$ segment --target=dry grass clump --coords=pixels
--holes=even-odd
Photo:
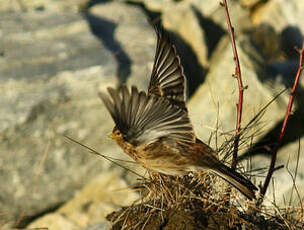
[[[107,219],[113,223],[112,230],[121,229],[183,229],[188,230],[193,229],[302,229],[304,225],[297,216],[301,211],[293,208],[293,214],[285,215],[283,213],[287,214],[286,210],[279,210],[274,207],[260,210],[255,208],[255,202],[250,202],[243,197],[236,191],[229,192],[228,185],[222,180],[212,175],[205,173],[190,173],[183,177],[175,177],[156,174],[151,174],[148,179],[144,179],[138,187],[142,194],[142,200],[128,207],[125,207],[108,215]]]

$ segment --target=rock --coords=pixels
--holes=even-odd
[[[301,23],[298,23],[302,18],[304,11],[304,3],[301,1],[292,0],[287,2],[279,0],[273,0],[267,2],[256,9],[253,13],[253,22],[260,27],[269,28],[278,35],[276,39],[275,36],[265,36],[264,41],[268,41],[267,43],[279,48],[279,55],[281,56],[275,55],[279,58],[271,58],[268,68],[269,69],[279,73],[276,77],[279,78],[283,77],[283,82],[289,81],[294,78],[296,71],[297,67],[289,69],[290,74],[286,75],[286,70],[282,73],[279,72],[285,67],[280,67],[280,65],[286,66],[289,62],[298,62],[298,53],[295,49],[295,46],[299,48],[302,46],[304,27]],[[291,84],[286,85],[289,87]]]
[[[279,150],[276,165],[285,165],[284,169],[275,172],[275,183],[277,204],[280,206],[286,205],[286,201],[291,203],[287,205],[296,206],[300,207],[300,201],[298,195],[300,195],[301,199],[303,198],[301,194],[304,194],[304,169],[303,171],[304,160],[302,146],[304,142],[304,138],[302,137],[296,141],[285,146]],[[295,184],[298,191],[295,190],[293,180],[295,180]]]
[[[270,82],[276,82],[288,88],[292,87],[298,67],[299,55],[295,48],[296,47],[300,48],[302,46],[304,26],[300,23],[304,10],[304,6],[303,1],[292,0],[287,2],[279,0],[272,0],[259,5],[253,12],[253,21],[257,26],[258,33],[262,39],[254,39],[255,36],[252,37],[256,44],[260,43],[266,58],[265,69],[261,75],[261,80],[266,82],[265,79],[270,79]],[[285,135],[283,142],[283,146],[291,143],[295,141],[304,134],[303,117],[304,112],[303,107],[303,78],[300,80],[296,95],[293,110],[293,116],[290,117]],[[264,145],[268,146],[267,148],[275,143],[281,128],[283,120],[280,120],[269,132],[266,136],[261,139],[257,145],[263,146]],[[263,29],[260,28],[267,28],[268,32],[264,29],[265,34],[263,40]],[[261,152],[268,153],[270,152],[266,149]]]
[[[250,36],[252,42],[262,54],[262,55],[266,62],[271,62],[275,61],[282,60],[280,57],[282,53],[281,51],[280,42],[280,37],[278,33],[276,32],[272,26],[265,24],[260,24],[255,27],[249,32]]]
[[[202,82],[205,80],[206,71],[209,67],[209,59],[213,52],[218,42],[227,29],[227,25],[226,21],[224,8],[220,6],[219,2],[215,1],[204,1],[200,0],[182,1],[160,1],[156,0],[146,1],[136,1],[133,2],[141,2],[145,7],[153,12],[160,12],[160,18],[165,28],[174,33],[175,43],[178,52],[181,57],[181,61],[183,65],[186,76],[188,80],[189,95],[191,96]],[[249,15],[249,11],[240,5],[238,1],[229,2],[229,8],[233,9],[238,14],[231,13],[232,22],[236,25],[235,30],[238,33],[252,26]],[[180,40],[182,40],[183,44],[180,44]]]
[[[130,75],[121,77],[120,76],[121,82],[126,82],[130,85],[135,85],[142,90],[146,90],[148,86],[155,53],[156,43],[156,35],[151,25],[149,25],[148,20],[142,10],[138,7],[134,7],[122,4],[123,3],[114,2],[110,4],[95,5],[89,12],[85,13],[85,16],[92,25],[94,18],[102,18],[117,25],[117,27],[113,33],[114,38],[119,46],[113,48],[113,52],[117,52],[118,58],[122,55],[122,52],[126,53],[128,57],[130,65]],[[105,23],[100,21],[100,27]],[[112,12],[115,8],[115,13]]]
[[[65,217],[59,214],[55,213],[53,214],[49,214],[45,216],[40,218],[34,222],[29,225],[28,228],[44,228],[52,230],[58,230],[62,229],[71,230],[75,230],[80,229],[71,221],[70,221]]]
[[[283,52],[286,57],[286,59],[294,59],[298,60],[299,58],[299,53],[295,48],[301,49],[303,41],[303,34],[297,26],[288,26],[281,31],[280,38],[280,45]]]
[[[111,228],[111,224],[108,222],[103,222],[99,223],[87,226],[88,227],[81,228],[81,230],[110,230]]]
[[[187,85],[188,95],[191,96],[203,81],[209,64],[208,56],[212,50],[212,44],[217,42],[217,38],[214,37],[212,42],[207,41],[211,34],[206,38],[206,32],[201,26],[201,21],[204,20],[196,9],[188,2],[180,2],[178,3],[172,3],[171,6],[164,9],[161,17],[163,26],[169,31],[173,42],[181,59],[185,75],[187,78]]]
[[[119,174],[114,171],[109,172],[100,174],[91,180],[80,192],[76,194],[74,198],[68,202],[62,207],[57,211],[62,215],[67,217],[71,220],[78,225],[83,227],[96,222],[105,221],[105,216],[122,206],[126,206],[129,205],[136,200],[139,199],[139,195],[128,188],[128,186],[125,181],[121,179]]]
[[[217,145],[213,142],[213,146],[219,146],[228,138],[229,140],[229,135],[224,134],[235,130],[236,120],[236,105],[238,102],[238,89],[237,80],[232,77],[235,66],[231,46],[228,37],[224,37],[216,49],[210,61],[210,70],[206,78],[205,84],[202,85],[188,103],[189,112],[197,135],[204,141],[208,141],[211,132],[215,135],[217,122],[218,124],[218,132]],[[243,115],[242,128],[259,112],[262,107],[272,100],[279,90],[283,88],[282,85],[273,82],[265,84],[260,82],[259,75],[263,70],[263,60],[258,52],[252,45],[248,36],[243,36],[238,38],[237,43],[238,52],[241,65],[243,84],[249,88],[244,91]],[[284,116],[288,98],[288,95],[283,95],[271,105],[258,123],[250,132],[257,132],[261,135],[260,128],[265,133],[273,127]],[[213,137],[213,141],[217,139]]]
[[[261,0],[241,0],[241,3],[245,6],[249,8],[252,8],[258,4],[259,4],[263,1]]]
[[[179,35],[186,42],[187,42],[196,54],[201,65],[207,68],[208,64],[208,49],[205,37],[204,29],[203,31],[200,26],[199,19],[196,14],[195,10],[194,10],[189,2],[182,2],[176,3],[172,3],[172,6],[166,8],[162,11],[162,15],[161,19],[165,28]]]
[[[163,12],[169,10],[170,7],[172,9],[179,5],[183,5],[186,4],[190,5],[191,4],[201,8],[204,15],[208,15],[209,17],[212,13],[210,12],[213,12],[217,10],[219,6],[219,2],[213,1],[205,2],[207,1],[200,0],[180,1],[170,1],[154,0],[148,1],[136,0],[133,2],[142,2],[145,6],[147,8],[151,10],[152,11],[156,11]]]
[[[163,5],[163,12],[161,17],[162,25],[170,34],[171,39],[177,50],[182,62],[186,76],[193,76],[188,78],[188,87],[191,95],[203,80],[205,73],[205,69],[208,65],[207,57],[208,53],[207,47],[204,43],[204,32],[200,28],[199,21],[194,10],[192,9],[191,5],[186,2],[185,4],[180,4],[165,2]],[[125,16],[121,16],[120,24],[125,24],[120,28],[128,28],[123,30],[122,30],[117,34],[117,38],[124,46],[130,55],[131,60],[142,65],[138,65],[132,66],[132,72],[135,71],[142,74],[136,74],[135,76],[140,76],[140,79],[136,77],[132,75],[127,81],[129,85],[136,85],[141,89],[146,90],[149,82],[154,59],[156,43],[156,38],[155,33],[150,29],[146,30],[128,22],[130,15],[127,11],[123,11]],[[143,56],[142,52],[147,50],[150,46],[154,48],[150,51],[151,57],[151,62],[141,58]],[[130,40],[126,40],[122,37],[121,39],[119,34],[127,34],[136,34],[137,36]],[[144,17],[134,15],[131,17],[141,18],[140,22],[146,24],[148,19],[141,19]],[[153,23],[157,23],[159,18],[152,16],[149,19]],[[143,33],[150,38],[144,41],[142,38]],[[94,13],[94,8],[100,8],[97,6],[90,10]],[[150,8],[150,2],[144,2],[144,4],[148,4]],[[107,11],[105,7],[103,11]],[[151,2],[152,6],[155,3]],[[146,47],[143,49],[140,47]]]
[[[63,220],[67,223],[72,223],[74,228],[70,229],[109,229],[110,225],[105,219],[105,216],[120,207],[129,205],[137,199],[139,198],[138,194],[132,191],[127,191],[128,187],[125,181],[121,179],[120,175],[114,171],[109,171],[109,172],[100,174],[91,180],[82,190],[75,194],[74,198],[69,201],[54,213],[51,213],[35,221],[28,226],[30,228],[40,227],[44,226],[50,229],[58,230],[63,229],[64,225],[59,225],[62,223],[64,224]],[[48,222],[52,219],[52,223]]]
[[[271,0],[263,4],[259,7],[253,12],[252,19],[254,24],[259,24],[263,23],[272,26],[275,30],[275,31],[279,32],[283,31],[286,27],[291,26],[297,26],[303,34],[304,32],[304,25],[300,22],[304,13],[304,1],[294,0],[287,1],[281,0]]]
[[[280,149],[277,156],[276,166],[283,166],[285,167],[274,172],[273,180],[274,186],[271,182],[266,193],[265,205],[272,205],[271,202],[275,202],[278,207],[282,207],[291,206],[300,207],[299,194],[302,200],[302,194],[304,194],[304,172],[303,170],[304,160],[301,149],[301,146],[304,140],[303,136],[298,142],[294,142],[287,145]],[[252,159],[252,168],[266,168],[265,173],[259,175],[266,175],[266,173],[270,164],[270,157],[264,156],[257,156]],[[256,177],[256,184],[264,183],[264,177]],[[299,162],[298,159],[298,153],[299,155]],[[296,188],[293,186],[296,185]]]
[[[51,10],[55,12],[57,11],[62,12],[72,11],[76,12],[78,8],[78,4],[83,0],[68,0],[62,1],[50,0],[46,1],[34,0],[29,1],[21,0],[13,0],[11,1],[1,1],[0,4],[0,11],[13,11],[18,12],[23,11],[23,12],[36,10],[34,11],[42,11],[47,10],[45,11]]]
[[[127,79],[131,68],[128,55],[125,50],[132,53],[132,77],[137,79],[138,85],[148,80],[143,73],[147,70],[142,66],[152,65],[154,45],[149,46],[148,41],[155,42],[155,37],[151,35],[153,30],[144,19],[144,15],[140,9],[119,3],[107,3],[94,8],[94,13],[102,12],[102,16],[98,16],[88,19],[89,15],[81,15],[69,10],[54,11],[48,8],[43,11],[36,11],[18,12],[18,17],[12,12],[1,13],[1,19],[8,22],[2,27],[4,54],[0,59],[1,110],[0,115],[0,163],[1,169],[0,180],[7,182],[1,184],[0,209],[9,211],[0,217],[6,221],[25,216],[35,216],[66,201],[91,178],[98,173],[107,171],[113,164],[103,159],[97,158],[78,145],[67,140],[64,135],[71,137],[94,148],[102,153],[118,158],[127,159],[126,155],[121,155],[121,151],[108,137],[108,133],[113,129],[113,122],[98,96],[98,91],[103,90],[108,86],[116,86],[119,81],[117,75],[122,79]],[[127,41],[135,40],[136,31],[122,27],[134,24],[133,30],[138,25],[138,30],[150,31],[150,34],[142,32],[141,37],[136,40],[143,43],[132,43]],[[117,24],[124,15],[134,15],[129,18],[128,24]],[[121,39],[125,41],[122,45],[129,44],[133,46],[123,47],[120,43]],[[100,28],[98,32],[102,34],[102,38],[97,36],[96,27]],[[123,173],[123,169],[116,167],[117,172]],[[117,52],[125,54],[122,59]],[[97,37],[91,35],[90,28]],[[103,27],[98,27],[98,23],[102,23]]]
[[[218,25],[226,31],[228,31],[227,26],[226,17],[224,8],[220,4],[220,2],[216,1],[193,0],[192,3],[198,10],[202,15],[210,20],[215,24]],[[239,1],[227,1],[227,3],[230,15],[231,22],[237,35],[242,33],[242,32],[247,30],[247,29],[252,27],[252,23],[250,17],[250,11],[246,8],[241,5]]]
[[[276,64],[280,65],[279,63],[286,66],[284,63],[285,61],[290,62],[298,62],[299,55],[295,48],[296,47],[301,48],[303,40],[304,26],[300,22],[302,18],[304,11],[304,2],[295,0],[287,1],[287,2],[280,0],[267,1],[267,2],[256,9],[253,13],[253,22],[260,28],[267,28],[268,31],[271,30],[271,33],[267,33],[268,35],[267,37],[265,33],[265,42],[267,39],[269,44],[274,43],[274,46],[278,46],[281,57],[280,58],[272,59],[270,65]],[[292,75],[294,76],[296,72],[296,68],[292,68]],[[293,76],[285,76],[285,78],[293,79]],[[278,69],[278,73],[282,68],[282,67]],[[273,33],[278,34],[274,37]],[[283,71],[286,73],[286,70]]]

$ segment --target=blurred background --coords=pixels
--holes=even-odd
[[[138,176],[94,154],[63,136],[68,136],[106,155],[124,160],[129,160],[108,137],[113,127],[113,122],[98,96],[98,92],[120,84],[135,85],[146,91],[150,76],[156,44],[156,35],[150,23],[160,23],[170,35],[181,59],[188,82],[188,109],[197,135],[216,149],[234,134],[238,96],[237,82],[232,76],[235,68],[224,11],[217,0],[135,0],[131,1],[81,0],[30,0],[0,0],[0,7],[0,180],[0,228],[7,229],[14,227],[47,227],[51,229],[93,229],[88,226],[104,229],[108,227],[105,216],[121,206],[130,204],[140,196],[127,186],[135,183]],[[249,87],[244,92],[244,110],[242,128],[272,99],[283,89],[292,85],[298,65],[298,53],[294,47],[302,47],[304,28],[303,20],[304,10],[304,0],[227,0],[235,33],[244,85]],[[304,80],[302,76],[298,89],[293,112],[282,147],[279,152],[277,165],[285,165],[284,169],[276,171],[274,176],[275,200],[278,205],[299,205],[299,198],[294,191],[293,180],[298,165],[296,181],[299,194],[304,194],[304,160],[303,151],[304,117],[303,94]],[[267,167],[271,161],[269,153],[279,134],[289,97],[287,91],[268,107],[262,118],[250,130],[239,149],[243,160],[250,158],[253,169]],[[134,163],[122,162],[127,167],[142,174],[141,168]],[[266,202],[271,203],[273,199],[273,188],[271,185]],[[256,184],[263,180],[262,174],[255,179]]]

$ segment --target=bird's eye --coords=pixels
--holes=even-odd
[[[117,130],[116,133],[117,136],[120,136],[121,134],[119,130]]]

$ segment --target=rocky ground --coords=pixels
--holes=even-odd
[[[146,1],[82,1],[68,0],[26,1],[11,0],[0,2],[0,87],[1,91],[0,104],[0,226],[5,229],[25,225],[32,221],[29,227],[47,227],[51,229],[108,229],[110,225],[104,217],[119,207],[130,204],[140,196],[127,187],[136,181],[137,176],[88,151],[63,136],[69,136],[107,155],[122,159],[128,159],[107,137],[114,125],[97,95],[108,86],[116,86],[123,82],[146,90],[153,61],[156,39],[154,32],[148,21],[159,20],[169,32],[181,58],[188,81],[188,108],[197,135],[216,149],[228,138],[235,127],[236,106],[238,96],[237,83],[233,77],[234,63],[223,9],[216,0]],[[249,87],[245,90],[243,127],[266,104],[283,89],[293,82],[298,63],[298,56],[293,46],[301,46],[304,30],[303,20],[304,4],[303,0],[246,0],[228,1],[231,17],[235,30],[244,84]],[[298,165],[296,181],[299,194],[304,194],[304,160],[302,148],[298,147],[304,143],[304,114],[303,97],[304,77],[299,86],[293,115],[290,120],[283,145],[279,152],[277,165],[284,164],[285,168],[276,172],[274,178],[275,200],[278,205],[299,205],[299,200],[294,192],[292,177]],[[259,122],[248,135],[257,134],[242,146],[241,153],[251,157],[252,169],[267,167],[269,163],[269,147],[275,142],[282,123],[289,95],[284,92],[267,110]],[[270,204],[273,200],[273,188],[269,189],[266,203]],[[140,172],[140,166],[123,162],[128,167]],[[257,185],[264,177],[256,177]]]

